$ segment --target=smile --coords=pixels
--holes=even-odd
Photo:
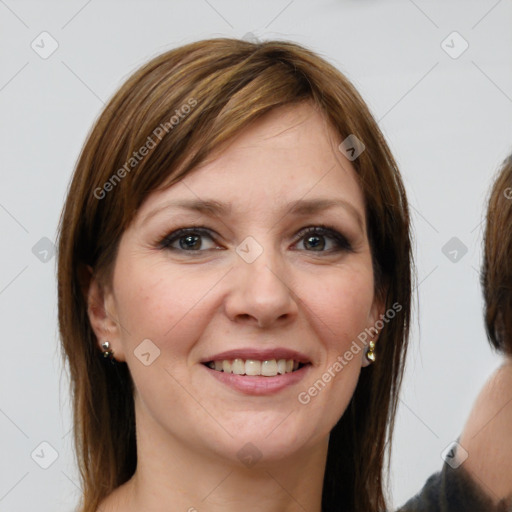
[[[293,373],[306,365],[293,359],[273,359],[267,360],[245,359],[238,358],[233,360],[226,359],[222,360],[211,361],[204,363],[208,368],[221,372],[239,375],[274,377],[278,375],[283,375],[289,373]]]

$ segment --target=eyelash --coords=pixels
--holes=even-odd
[[[308,235],[316,235],[330,238],[335,242],[336,248],[330,250],[314,251],[306,251],[308,252],[333,253],[345,251],[346,252],[353,252],[353,248],[345,236],[338,232],[335,228],[321,224],[323,225],[312,226],[302,229],[296,236],[296,243],[303,239]],[[200,254],[207,250],[189,250],[171,247],[172,243],[186,236],[195,235],[206,236],[214,240],[210,229],[203,226],[193,226],[185,228],[178,229],[163,237],[158,243],[159,249],[165,249],[174,251]]]

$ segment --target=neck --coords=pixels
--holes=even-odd
[[[146,416],[137,415],[137,469],[132,478],[112,494],[102,505],[100,511],[109,512],[111,504],[112,510],[156,512],[171,512],[176,510],[186,512],[227,512],[244,510],[244,512],[321,512],[321,502],[323,482],[328,443],[328,438],[312,447],[305,448],[288,456],[269,460],[264,457],[249,467],[236,460],[225,458],[214,453],[207,454],[181,440],[177,439]]]

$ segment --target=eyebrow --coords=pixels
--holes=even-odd
[[[316,213],[325,210],[340,207],[350,212],[355,218],[360,228],[363,229],[363,220],[358,210],[349,202],[340,198],[319,198],[307,200],[300,199],[283,206],[283,210],[287,210],[285,214],[290,214],[298,216],[304,216]],[[171,209],[184,209],[201,213],[213,217],[230,215],[232,211],[232,204],[228,203],[224,203],[214,200],[193,200],[181,200],[171,201],[162,205],[151,211],[144,218],[141,223],[145,223],[152,217],[164,210]]]

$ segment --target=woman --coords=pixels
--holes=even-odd
[[[479,394],[452,454],[452,460],[446,462],[440,472],[430,477],[419,494],[407,502],[399,512],[456,512],[469,509],[473,512],[512,512],[512,155],[503,164],[491,190],[487,208],[486,227],[484,237],[484,255],[482,269],[482,284],[485,307],[484,316],[487,335],[492,348],[504,355],[503,363],[490,377]]]
[[[408,206],[400,175],[384,138],[359,94],[342,74],[317,55],[295,43],[272,41],[258,43],[229,39],[215,39],[193,43],[158,56],[129,78],[108,104],[86,141],[71,182],[60,225],[58,270],[60,332],[71,375],[76,447],[84,490],[80,512],[158,510],[237,510],[377,511],[385,509],[383,471],[386,443],[389,450],[408,341],[411,288],[411,255]]]

